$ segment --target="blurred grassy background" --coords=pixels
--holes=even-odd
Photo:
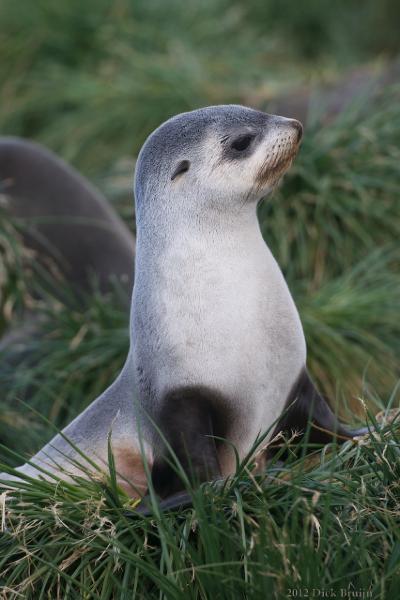
[[[363,61],[383,60],[398,53],[400,43],[398,39],[399,5],[393,0],[374,1],[340,0],[334,4],[325,0],[308,0],[299,4],[286,0],[252,0],[246,4],[229,0],[169,1],[88,0],[84,3],[74,0],[62,3],[3,0],[0,6],[1,104],[0,126],[2,133],[30,137],[42,142],[76,165],[83,174],[100,177],[123,156],[134,156],[150,131],[163,120],[176,113],[212,103],[246,102],[255,97],[263,105],[277,92],[316,79],[332,79],[342,71]]]
[[[339,0],[335,3],[324,0],[250,0],[246,3],[224,0],[185,1],[71,0],[62,3],[3,0],[0,4],[0,134],[29,137],[53,149],[101,188],[133,230],[132,176],[135,158],[145,138],[161,121],[179,112],[210,104],[237,102],[271,111],[285,99],[295,107],[314,86],[336,85],[345,76],[351,83],[361,68],[372,85],[350,87],[348,107],[333,119],[326,116],[323,95],[311,94],[304,143],[294,166],[277,193],[259,211],[261,229],[282,268],[300,309],[308,341],[310,369],[325,392],[358,412],[358,397],[386,402],[397,380],[400,339],[399,301],[400,295],[399,255],[400,121],[399,92],[397,85],[373,85],[373,79],[399,58],[400,4],[395,0]],[[104,389],[118,371],[128,350],[127,315],[120,293],[106,299],[96,294],[86,305],[64,306],[47,291],[38,301],[35,292],[42,282],[30,253],[19,244],[18,224],[12,223],[4,211],[0,213],[0,332],[17,326],[28,307],[42,323],[40,338],[26,334],[22,344],[10,343],[0,367],[0,440],[18,451],[33,451],[52,435],[50,427],[16,400],[25,399],[60,428]]]

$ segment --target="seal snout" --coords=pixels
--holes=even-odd
[[[303,132],[303,126],[300,121],[294,119],[290,119],[290,126],[294,129],[296,130],[296,143],[299,144],[302,138]]]

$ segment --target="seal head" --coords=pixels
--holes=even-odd
[[[136,170],[135,193],[138,213],[145,209],[142,203],[160,200],[160,190],[174,198],[179,187],[180,194],[190,190],[190,198],[198,191],[198,204],[211,203],[215,209],[217,200],[221,209],[235,209],[231,198],[236,197],[239,202],[256,202],[273,189],[296,155],[302,135],[302,124],[298,121],[272,115],[241,106],[233,105],[221,105],[184,113],[170,119],[151,134],[140,152]]]

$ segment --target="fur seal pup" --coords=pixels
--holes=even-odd
[[[282,273],[260,233],[256,212],[257,203],[272,191],[297,154],[303,129],[297,120],[275,116],[241,106],[225,105],[196,110],[170,119],[150,135],[139,154],[135,176],[137,235],[135,279],[130,320],[131,348],[125,365],[118,379],[74,421],[19,470],[25,475],[38,476],[41,468],[63,476],[63,470],[80,472],[70,461],[85,461],[66,439],[106,468],[108,433],[112,430],[113,450],[120,483],[132,494],[143,494],[147,487],[143,456],[150,467],[155,491],[164,499],[180,493],[184,485],[168,459],[171,448],[194,483],[231,474],[235,468],[234,444],[241,459],[249,451],[258,435],[268,431],[282,417],[275,430],[305,429],[311,420],[316,440],[331,441],[334,430],[346,439],[355,435],[339,424],[323,398],[316,391],[306,372],[306,345],[299,315]]]
[[[100,290],[105,292],[110,289],[112,280],[119,279],[131,289],[133,280],[134,238],[126,226],[101,194],[83,177],[53,153],[38,144],[18,138],[0,137],[0,193],[4,199],[4,208],[10,216],[24,223],[24,242],[42,255],[52,258],[76,293],[90,289],[90,276],[95,275]]]

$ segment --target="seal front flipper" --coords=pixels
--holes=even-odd
[[[222,476],[218,456],[217,443],[213,436],[219,436],[221,419],[219,414],[220,408],[216,395],[210,389],[199,387],[185,387],[171,391],[167,394],[162,402],[157,419],[161,433],[156,445],[155,458],[151,474],[154,491],[163,499],[168,498],[184,490],[186,477],[188,485],[195,485]]]
[[[218,454],[219,441],[213,436],[220,437],[223,432],[223,402],[219,394],[205,387],[188,386],[173,390],[165,395],[155,422],[155,457],[151,473],[152,484],[161,512],[192,506],[192,498],[187,488],[191,486],[196,487],[201,483],[220,478],[221,470]],[[132,516],[138,513],[144,516],[153,515],[151,495],[147,494],[133,512],[129,511],[126,516]]]
[[[272,440],[280,433],[290,436],[296,431],[301,436],[296,438],[295,444],[306,434],[310,445],[325,445],[333,441],[340,443],[366,433],[369,429],[349,430],[336,417],[325,398],[318,392],[306,369],[303,369],[291,391],[287,400],[286,406],[281,418],[273,432]],[[273,456],[280,448],[272,444],[267,450],[267,457]]]

